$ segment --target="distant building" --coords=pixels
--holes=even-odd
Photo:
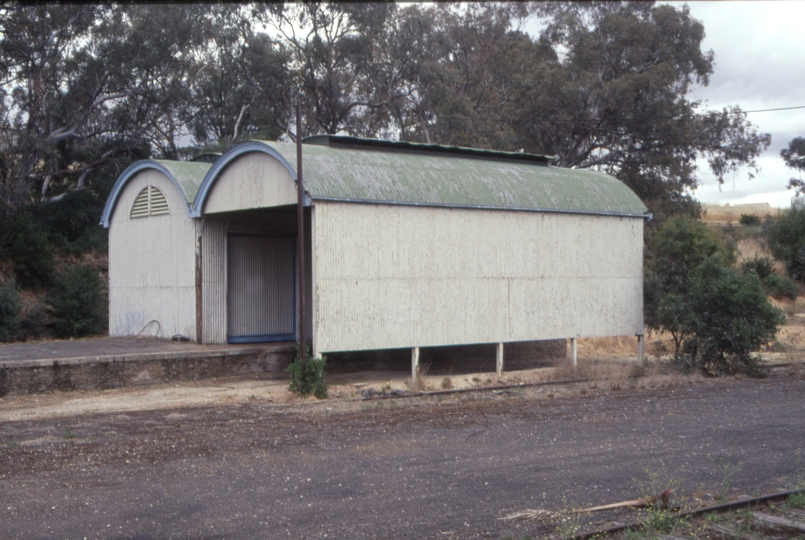
[[[315,353],[621,335],[643,335],[642,245],[646,207],[625,184],[601,172],[550,167],[544,156],[319,135],[304,141],[304,164],[309,332]],[[295,339],[298,304],[296,289],[296,147],[291,143],[251,141],[238,144],[210,163],[151,160],[134,163],[117,181],[106,204],[101,223],[109,229],[110,335],[136,335],[151,320],[159,321],[164,335],[181,334],[202,343],[253,342]]]

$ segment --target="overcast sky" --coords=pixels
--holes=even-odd
[[[705,100],[713,109],[736,104],[746,111],[762,109],[805,106],[805,31],[802,24],[805,19],[805,2],[799,1],[696,1],[687,3],[693,16],[704,24],[706,35],[703,48],[715,52],[715,68],[708,87],[695,89],[693,98]],[[750,113],[747,118],[762,132],[772,134],[771,145],[758,161],[762,170],[750,181],[745,170],[725,179],[720,191],[714,177],[703,174],[704,184],[694,193],[703,203],[730,204],[769,202],[772,206],[787,207],[794,192],[785,189],[786,182],[797,173],[786,167],[779,154],[792,138],[805,135],[805,108],[796,110]],[[683,2],[668,2],[680,6]]]

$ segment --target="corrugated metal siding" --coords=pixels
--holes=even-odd
[[[239,157],[220,174],[206,200],[203,204],[205,214],[261,208],[295,204],[297,199],[294,182],[289,172],[277,160],[263,154],[247,154]]]
[[[642,219],[636,218],[453,209],[418,208],[399,206],[316,203],[316,340],[320,352],[470,343],[523,341],[583,336],[642,334]]]
[[[204,343],[222,344],[227,342],[227,306],[226,287],[227,283],[226,272],[226,245],[227,219],[204,218],[202,230],[202,307],[203,315],[202,338]]]
[[[229,339],[248,338],[255,340],[292,336],[294,332],[295,295],[294,290],[294,243],[293,238],[230,234],[228,238],[228,329]]]
[[[160,337],[169,337],[177,333],[194,339],[196,330],[195,307],[195,223],[186,216],[181,198],[169,178],[160,172],[152,169],[140,172],[127,183],[112,214],[109,232],[110,284],[110,310],[109,329],[112,336],[136,335],[152,320],[159,321]],[[159,188],[165,195],[172,209],[181,209],[168,214],[130,219],[130,211],[137,196],[150,185]]]

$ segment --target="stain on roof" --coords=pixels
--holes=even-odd
[[[647,213],[647,208],[631,189],[614,177],[595,171],[552,167],[537,163],[510,161],[492,156],[423,152],[400,152],[371,148],[352,148],[305,144],[303,148],[303,166],[305,187],[312,200],[335,200],[441,206],[536,210],[638,215]],[[273,148],[296,170],[296,145],[292,143],[263,142]]]

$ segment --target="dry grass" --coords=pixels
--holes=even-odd
[[[588,379],[581,389],[582,394],[589,389],[602,389],[608,391],[617,391],[633,389],[673,387],[704,381],[704,377],[697,373],[687,375],[680,372],[668,361],[649,361],[643,366],[633,361],[590,359],[579,359],[577,367],[573,367],[570,360],[564,361],[555,368],[554,375],[555,380],[570,379]]]
[[[634,336],[618,336],[616,337],[580,338],[577,345],[577,354],[579,359],[590,359],[606,357],[609,358],[629,358],[636,359],[637,355],[637,338]]]
[[[762,219],[768,215],[777,216],[782,210],[777,208],[773,208],[767,203],[750,204],[731,206],[707,205],[702,205],[703,212],[701,220],[707,223],[722,222],[739,222],[741,214],[754,215]]]
[[[430,368],[430,362],[418,364],[417,371],[417,376],[415,382],[413,386],[413,390],[420,392],[428,391],[432,389],[428,384],[427,379],[427,374]]]

